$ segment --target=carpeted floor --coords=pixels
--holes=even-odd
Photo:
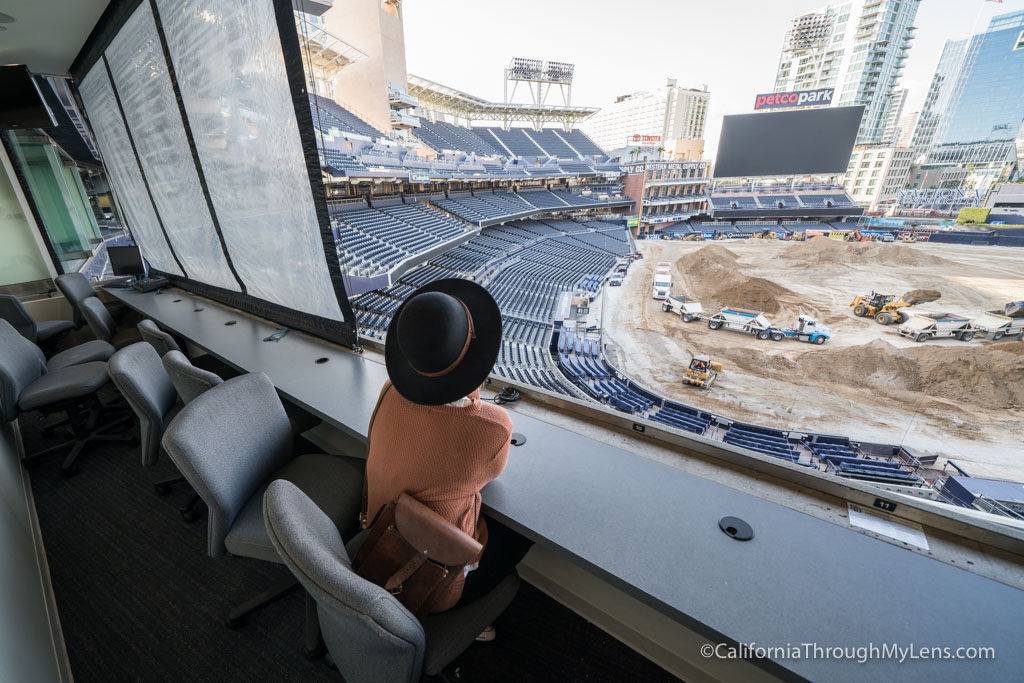
[[[72,670],[77,682],[102,681],[338,681],[341,677],[322,662],[310,663],[303,656],[303,598],[298,592],[254,614],[243,630],[233,631],[222,625],[229,608],[288,575],[282,566],[236,558],[213,560],[206,555],[206,516],[186,525],[174,507],[188,496],[181,484],[165,499],[155,495],[151,482],[176,474],[166,460],[150,471],[141,467],[137,446],[119,442],[92,449],[80,458],[80,475],[64,480],[59,473],[60,457],[50,458],[31,471],[31,481]],[[495,642],[475,644],[446,671],[450,678],[463,681],[669,681],[675,678],[524,582],[517,598],[495,625],[499,635]],[[45,445],[33,414],[21,418],[21,430],[29,453]]]

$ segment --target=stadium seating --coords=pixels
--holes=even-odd
[[[362,135],[372,139],[385,138],[384,134],[339,105],[331,99],[311,94],[309,100],[315,126],[327,132],[332,128],[337,128],[343,133]]]
[[[402,204],[376,209],[357,209],[335,214],[332,218],[332,227],[336,229],[339,241],[339,253],[343,255],[346,267],[354,274],[367,275],[385,272],[419,253],[455,239],[466,234],[466,226],[435,210],[419,203],[415,204]]]
[[[559,136],[555,129],[544,129],[537,131],[531,129],[526,132],[536,145],[540,146],[547,156],[563,159],[575,159],[579,157],[579,154]]]
[[[580,352],[570,351],[572,376],[547,352],[558,301],[564,291],[593,296],[619,257],[628,253],[629,243],[622,224],[595,220],[590,227],[574,221],[545,221],[519,220],[498,227],[486,228],[474,238],[403,274],[397,283],[385,289],[367,293],[352,301],[361,335],[383,341],[392,316],[405,297],[424,284],[447,277],[475,278],[493,294],[503,314],[503,344],[493,372],[499,377],[577,398],[588,396],[631,412],[648,410],[655,400],[621,384],[601,358],[599,347],[595,340],[580,340]],[[396,205],[373,210],[357,209],[338,214],[338,222],[344,229],[361,234],[371,248],[380,248],[373,240],[383,229],[394,230],[389,218],[420,226],[426,220],[415,211],[437,220],[439,213],[421,205]],[[397,249],[420,248],[417,237],[404,230],[388,234],[388,245]],[[498,203],[523,201],[507,192],[500,195],[480,195]],[[387,259],[390,253],[382,250],[380,259]],[[476,199],[465,195],[456,199]]]
[[[588,136],[581,131],[577,130],[568,131],[557,131],[558,136],[564,140],[583,156],[604,156],[605,154]]]
[[[488,132],[494,137],[514,156],[534,158],[548,156],[543,149],[536,144],[528,135],[526,129],[520,128],[512,128],[507,131],[499,127],[488,127],[475,130]]]

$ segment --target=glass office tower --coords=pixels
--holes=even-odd
[[[915,136],[915,144],[927,145],[926,166],[967,168],[980,181],[989,182],[1012,179],[1020,173],[1022,150],[1017,147],[1024,120],[1024,10],[994,17],[986,32],[965,40],[948,42],[936,71],[929,96]]]

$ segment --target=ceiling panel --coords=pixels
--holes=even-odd
[[[0,0],[0,13],[8,17],[0,16],[0,63],[10,64],[25,63],[34,73],[55,74],[65,74],[107,5],[109,0]]]

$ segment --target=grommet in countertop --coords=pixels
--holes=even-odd
[[[511,439],[510,443],[514,446],[518,446],[522,445],[526,442],[526,438],[524,434],[516,432],[511,433]]]
[[[326,357],[321,357],[315,360],[316,365],[317,364],[323,364],[328,362],[330,358]]]
[[[228,326],[235,325],[237,321],[233,320],[229,320],[224,323],[225,326]]]
[[[753,531],[749,524],[740,518],[732,516],[727,516],[720,519],[718,523],[721,530],[727,535],[736,540],[743,541],[749,540],[754,536]]]
[[[200,307],[193,309],[195,313],[196,312],[200,312],[204,310],[204,308],[202,307]]]
[[[173,303],[177,303],[182,301],[182,299],[177,299],[173,300]]]

